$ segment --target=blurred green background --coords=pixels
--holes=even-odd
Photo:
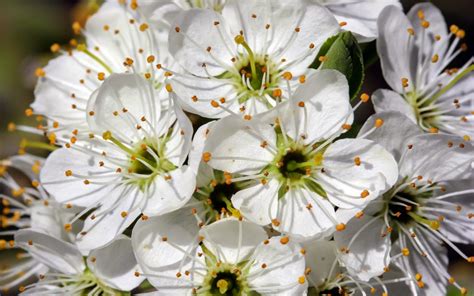
[[[44,66],[51,57],[50,48],[51,44],[55,43],[66,44],[73,36],[70,23],[77,20],[83,23],[90,14],[94,12],[100,0],[18,0],[12,1],[0,0],[0,131],[0,158],[15,154],[22,135],[18,133],[10,133],[5,130],[9,122],[34,124],[34,120],[25,118],[24,111],[32,101],[34,86],[36,82],[34,71],[37,67]],[[454,23],[466,30],[467,34],[466,42],[469,47],[468,53],[461,57],[459,63],[473,55],[474,37],[474,0],[437,0],[432,2],[442,10],[447,20],[448,25]],[[457,280],[471,291],[474,290],[474,266],[462,260],[455,254],[450,254],[450,271]],[[379,64],[375,63],[369,69],[363,91],[370,93],[379,88],[385,86],[380,70]],[[402,0],[406,12],[412,5],[421,1],[407,0]],[[370,113],[370,107],[356,115],[360,122]],[[474,254],[474,246],[460,246],[466,254]],[[458,295],[457,291],[453,290],[449,295]]]

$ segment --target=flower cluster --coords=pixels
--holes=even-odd
[[[448,273],[448,247],[472,264],[474,257],[464,254],[454,243],[474,243],[474,146],[474,79],[472,57],[461,68],[447,68],[467,47],[461,43],[466,33],[454,24],[448,28],[439,10],[430,3],[418,3],[405,15],[397,0],[368,1],[308,0],[194,0],[190,1],[108,0],[84,24],[74,23],[72,28],[78,37],[65,46],[54,44],[50,49],[58,56],[36,71],[38,78],[34,102],[25,114],[38,116],[38,127],[10,124],[9,129],[44,135],[47,142],[22,141],[21,154],[1,161],[0,182],[7,189],[0,195],[3,206],[0,248],[11,260],[0,272],[0,288],[8,289],[18,286],[23,295],[129,295],[141,290],[160,295],[386,295],[444,295],[451,284],[464,294],[468,291]],[[364,72],[360,43],[375,42],[384,77],[391,90],[379,89],[371,96],[359,92]],[[375,113],[362,124],[354,118],[357,108],[372,101]],[[52,151],[45,159],[25,153],[29,146]]]

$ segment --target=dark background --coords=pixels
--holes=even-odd
[[[37,67],[44,66],[51,57],[50,48],[52,43],[66,44],[73,36],[71,28],[71,23],[76,20],[84,22],[89,14],[93,13],[98,5],[95,0],[0,0],[0,159],[16,153],[22,133],[7,133],[6,128],[9,122],[34,124],[34,120],[25,118],[24,111],[32,101],[34,86],[36,82],[34,71]],[[431,1],[443,11],[448,25],[456,24],[467,32],[464,42],[468,44],[468,52],[462,54],[455,63],[457,67],[474,54],[474,16],[474,0],[436,0]],[[474,266],[460,259],[453,251],[450,255],[450,272],[460,283],[471,291],[468,295],[473,295],[474,285]],[[378,61],[369,67],[364,85],[364,91],[370,94],[377,89],[385,86]],[[371,113],[371,105],[358,110],[357,121],[363,121]],[[408,0],[401,0],[406,11],[420,1]],[[474,254],[474,246],[459,246],[468,256]],[[453,291],[448,295],[458,295],[457,291]]]

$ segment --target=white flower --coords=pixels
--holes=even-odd
[[[88,113],[89,129],[96,133],[89,136],[78,137],[78,143],[68,143],[65,148],[58,149],[49,156],[41,173],[41,180],[46,189],[60,202],[86,207],[86,209],[72,220],[71,224],[83,215],[89,213],[82,231],[77,238],[79,247],[85,251],[102,246],[124,231],[140,214],[153,215],[163,214],[180,208],[190,199],[195,187],[195,176],[192,170],[183,164],[190,150],[192,133],[192,124],[179,108],[170,102],[170,109],[166,114],[162,114],[159,102],[151,85],[138,74],[113,74],[92,96],[87,109]]]
[[[178,212],[138,222],[133,231],[132,240],[137,261],[151,284],[164,294],[171,295],[219,295],[250,295],[252,290],[262,295],[301,295],[307,288],[304,257],[301,247],[284,236],[267,239],[267,235],[262,228],[252,223],[231,218],[223,219],[200,229],[192,216],[185,219]]]
[[[9,250],[15,248],[14,240],[7,241],[8,238],[13,236],[19,229],[29,228],[47,233],[52,236],[64,239],[72,239],[63,229],[62,224],[74,213],[72,209],[67,209],[63,205],[62,207],[49,197],[42,187],[38,180],[40,169],[43,164],[44,159],[31,155],[19,155],[0,162],[0,183],[10,194],[0,194],[2,204],[1,227],[6,230],[0,231],[0,250],[2,250],[2,258],[7,255],[7,251],[3,252],[3,250]],[[17,252],[15,258],[9,263],[2,259],[5,268],[0,274],[0,287],[2,290],[11,288],[42,272],[48,271],[48,267],[42,264],[24,252]],[[23,184],[21,176],[25,177],[31,182],[30,186],[19,185]],[[12,170],[17,170],[11,174],[7,171]]]
[[[360,42],[368,42],[377,38],[377,20],[382,10],[386,7],[391,5],[402,8],[401,7],[399,0],[312,0],[313,2],[321,4],[330,10],[334,15],[344,30],[352,32]]]
[[[44,69],[38,69],[36,73],[39,77],[35,92],[35,100],[31,107],[33,112],[45,116],[48,120],[48,132],[51,142],[55,143],[59,138],[75,136],[71,133],[87,134],[86,109],[88,101],[92,93],[101,85],[103,80],[113,73],[136,73],[146,77],[154,87],[158,97],[166,105],[168,96],[164,88],[165,72],[158,69],[161,62],[171,67],[167,48],[167,41],[159,30],[150,24],[150,19],[145,16],[151,13],[148,5],[143,7],[134,1],[129,4],[121,4],[117,1],[108,1],[101,6],[98,12],[89,18],[84,29],[76,22],[73,26],[74,30],[84,35],[86,44],[79,44],[71,49],[62,49],[57,43],[51,47],[54,52],[59,52],[60,56],[50,61]]]
[[[395,183],[397,178],[397,170],[396,163],[392,156],[380,146],[369,140],[363,139],[343,139],[335,141],[342,133],[349,129],[353,119],[353,111],[349,102],[347,81],[343,75],[333,70],[313,71],[301,86],[291,95],[292,99],[282,104],[272,112],[246,120],[234,115],[224,118],[215,123],[210,130],[203,153],[203,159],[213,168],[233,174],[244,175],[230,181],[251,181],[251,186],[236,193],[232,198],[232,204],[248,219],[263,226],[272,223],[273,228],[283,233],[303,239],[326,236],[343,227],[336,220],[334,207],[346,208],[363,207]],[[384,122],[379,121],[375,124],[374,130]]]
[[[340,27],[334,17],[323,7],[303,1],[292,1],[291,5],[282,0],[274,1],[252,0],[250,1],[227,1],[221,14],[211,10],[193,9],[181,13],[174,19],[169,38],[170,51],[176,60],[189,74],[181,75],[172,81],[173,87],[180,97],[185,108],[205,117],[218,118],[228,115],[228,111],[250,115],[265,111],[276,105],[279,100],[286,99],[290,87],[304,80],[308,68],[314,60],[322,43],[329,37],[338,33]],[[229,109],[214,108],[218,103]]]
[[[375,278],[368,282],[357,279],[347,272],[339,260],[337,252],[337,247],[334,241],[319,240],[306,242],[303,246],[305,250],[306,267],[306,271],[308,282],[308,295],[368,295],[380,292],[384,295],[396,295],[396,292],[400,292],[405,291],[409,288],[407,282],[411,279],[394,266],[390,266],[390,270],[380,278]]]
[[[419,295],[444,295],[448,281],[463,290],[447,272],[447,251],[441,244],[446,244],[467,261],[472,262],[474,258],[466,256],[452,242],[472,243],[472,203],[464,195],[474,193],[472,186],[466,190],[459,190],[447,183],[472,177],[471,164],[474,158],[474,148],[460,137],[436,134],[422,134],[408,118],[397,112],[384,112],[376,115],[385,121],[384,126],[367,136],[383,146],[395,156],[399,167],[399,180],[392,188],[363,211],[359,209],[349,210],[339,209],[337,213],[339,219],[349,221],[345,230],[335,234],[335,240],[341,253],[341,258],[351,274],[360,279],[365,280],[382,273],[391,261],[399,267],[414,280],[410,285],[413,292]],[[372,126],[375,115],[364,126],[360,133],[364,134]],[[391,242],[396,241],[395,247]]]
[[[436,7],[429,3],[422,3],[414,6],[406,17],[398,8],[388,7],[382,12],[378,22],[380,36],[377,42],[377,46],[385,79],[393,90],[380,90],[373,94],[373,101],[376,112],[387,111],[398,111],[405,114],[425,131],[449,133],[464,136],[474,137],[474,117],[473,110],[474,74],[469,74],[474,68],[472,64],[472,57],[461,69],[447,69],[451,62],[455,58],[465,49],[465,44],[456,49],[465,32],[453,24],[449,29],[449,34],[442,14]]]
[[[52,271],[41,275],[39,281],[25,287],[19,288],[23,295],[82,295],[90,292],[105,295],[117,295],[122,291],[130,291],[139,285],[142,281],[133,274],[139,271],[133,252],[130,237],[120,236],[109,244],[99,249],[93,250],[85,260],[79,250],[75,245],[38,231],[24,229],[17,232],[15,236],[15,241],[18,246],[24,249],[35,259],[49,267]]]

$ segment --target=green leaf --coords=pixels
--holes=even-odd
[[[350,89],[350,95],[351,99],[355,98],[361,89],[364,78],[364,66],[363,55],[359,45],[355,37],[349,32],[342,32],[337,35],[330,37],[322,46],[315,60],[310,67],[316,69],[335,69],[345,75],[348,81]],[[320,59],[323,56],[327,59],[321,63]]]

